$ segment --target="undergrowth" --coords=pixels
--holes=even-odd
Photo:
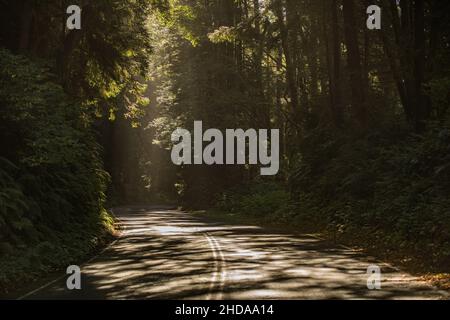
[[[17,284],[33,280],[45,273],[68,265],[85,256],[101,244],[112,231],[113,221],[103,207],[106,187],[110,176],[102,169],[101,150],[97,142],[86,113],[81,105],[67,96],[60,85],[56,82],[50,66],[44,61],[31,61],[25,57],[12,54],[5,50],[0,50],[0,132],[2,132],[0,154],[0,294],[6,292]]]

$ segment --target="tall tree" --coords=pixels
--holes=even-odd
[[[362,75],[362,68],[360,51],[358,37],[358,27],[355,16],[355,9],[354,0],[343,0],[344,30],[345,38],[345,42],[347,50],[347,60],[351,91],[351,105],[355,116],[360,125],[363,129],[367,127],[367,109],[364,89],[365,89],[363,76]]]

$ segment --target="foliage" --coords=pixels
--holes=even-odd
[[[220,209],[227,212],[237,212],[246,215],[251,215],[258,216],[262,218],[266,215],[272,214],[275,212],[283,210],[287,204],[289,199],[289,193],[280,186],[278,183],[257,181],[249,185],[245,185],[235,189],[227,191],[220,196],[217,206]]]
[[[293,217],[299,224],[306,222],[329,232],[333,237],[345,239],[384,251],[386,255],[399,257],[408,254],[418,261],[434,267],[446,269],[450,260],[450,228],[450,203],[448,197],[450,175],[449,168],[450,152],[449,127],[430,124],[430,129],[425,135],[410,135],[406,130],[398,133],[397,140],[393,139],[395,129],[372,133],[365,139],[354,140],[350,137],[335,137],[322,140],[325,135],[308,138],[324,147],[315,149],[314,153],[306,153],[291,175],[290,184],[298,206],[293,211]]]
[[[225,209],[328,232],[337,238],[348,238],[382,249],[389,254],[399,250],[434,265],[449,265],[449,176],[448,137],[450,25],[445,15],[450,5],[444,1],[377,1],[383,12],[383,30],[366,30],[366,0],[231,0],[211,1],[189,0],[102,0],[82,2],[82,30],[66,30],[63,19],[68,0],[43,1],[0,1],[0,46],[0,69],[0,131],[2,135],[0,158],[0,252],[3,281],[16,269],[18,275],[31,272],[32,261],[43,260],[38,269],[43,270],[57,261],[66,262],[89,249],[101,226],[110,223],[103,209],[108,171],[112,177],[109,200],[125,202],[177,199],[188,207],[220,206]],[[254,166],[173,166],[170,161],[171,133],[177,127],[192,129],[194,120],[202,120],[205,128],[280,128],[281,172],[274,180],[260,180]]]
[[[82,108],[66,96],[61,86],[54,82],[54,76],[45,62],[33,62],[22,56],[14,55],[5,50],[0,50],[0,104],[2,112],[0,116],[0,124],[3,137],[0,158],[0,239],[1,271],[0,286],[3,290],[19,277],[32,277],[41,272],[46,271],[68,261],[73,261],[92,249],[99,234],[106,231],[105,226],[112,224],[102,212],[108,175],[102,169],[102,162],[100,158],[100,148],[95,141],[92,130],[84,118]]]
[[[206,166],[183,166],[172,177],[184,205],[197,207],[218,206],[223,210],[253,215],[298,225],[311,231],[325,231],[336,238],[349,238],[379,249],[391,255],[398,251],[436,266],[448,266],[449,181],[448,176],[448,109],[450,104],[449,85],[449,24],[443,13],[448,11],[449,3],[430,1],[377,1],[383,12],[383,30],[369,31],[366,27],[366,0],[303,0],[223,1],[169,0],[156,12],[164,19],[156,19],[152,34],[156,47],[152,58],[156,91],[155,115],[149,127],[157,145],[162,149],[170,148],[170,133],[177,126],[190,129],[194,120],[202,120],[205,127],[224,128],[280,128],[281,172],[271,184],[262,183],[251,166],[211,168]],[[155,168],[148,171],[154,181],[175,169],[169,167],[159,173]],[[402,12],[415,12],[410,17]]]

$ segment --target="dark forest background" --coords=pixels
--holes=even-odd
[[[345,240],[412,263],[427,270],[447,271],[450,264],[450,26],[448,1],[426,0],[81,0],[0,0],[0,290],[78,260],[107,240],[113,229],[113,220],[105,209],[120,204],[175,203],[191,209],[213,208],[218,211],[252,217],[260,221],[292,225],[303,231],[321,232],[337,240]],[[204,128],[275,128],[281,131],[281,171],[276,177],[259,177],[259,166],[173,166],[170,160],[170,134],[178,127],[191,129],[195,120],[202,120]],[[82,8],[82,30],[66,30],[66,8],[75,2]],[[374,3],[382,8],[382,30],[368,30],[366,8]]]

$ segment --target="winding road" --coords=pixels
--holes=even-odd
[[[348,248],[333,246],[313,236],[301,236],[252,226],[221,223],[180,211],[147,207],[124,207],[113,210],[123,225],[122,236],[99,255],[81,266],[82,290],[67,290],[65,275],[45,285],[22,296],[22,299],[238,299],[444,299],[447,294],[410,275]],[[367,267],[376,264],[382,269],[381,290],[368,290],[367,285]]]

